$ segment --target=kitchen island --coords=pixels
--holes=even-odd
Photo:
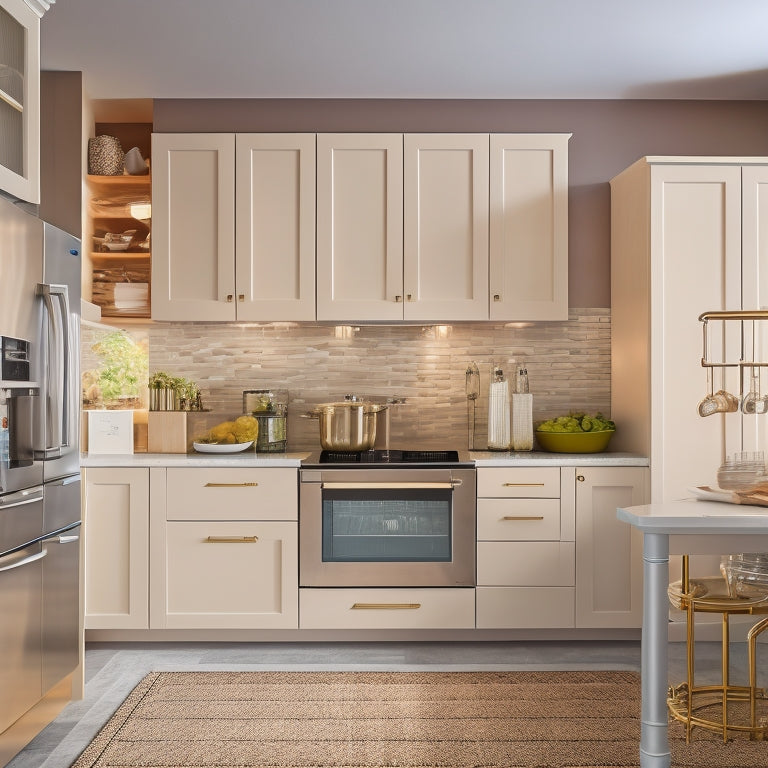
[[[640,531],[643,536],[643,580],[644,602],[641,641],[642,645],[641,664],[642,688],[640,768],[669,768],[671,760],[668,738],[668,718],[666,700],[668,681],[667,661],[669,554],[717,554],[762,551],[768,551],[768,510],[764,508],[691,500],[675,501],[618,508],[617,517]]]

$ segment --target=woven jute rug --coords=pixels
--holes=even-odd
[[[152,673],[142,680],[79,758],[73,768],[179,768],[226,767],[253,768],[471,768],[533,767],[540,768],[633,768],[639,764],[640,683],[636,672],[208,672]],[[698,729],[691,745],[685,745],[681,727],[676,723],[671,728],[673,765],[700,768],[752,768],[768,765],[768,743],[737,739],[725,744],[715,735]]]

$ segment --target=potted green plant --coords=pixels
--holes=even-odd
[[[150,399],[150,410],[192,410],[199,407],[200,394],[199,389],[195,383],[182,377],[175,377],[163,371],[159,371],[150,375],[149,379]]]

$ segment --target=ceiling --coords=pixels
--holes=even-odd
[[[768,2],[762,0],[477,0],[58,0],[42,19],[42,69],[83,72],[85,93],[93,99],[212,98],[698,99],[768,100]]]

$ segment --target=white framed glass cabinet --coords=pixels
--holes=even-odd
[[[0,0],[0,189],[14,196],[33,203],[39,202],[40,110],[40,20],[43,10],[33,10],[34,3],[30,4],[22,0]]]

